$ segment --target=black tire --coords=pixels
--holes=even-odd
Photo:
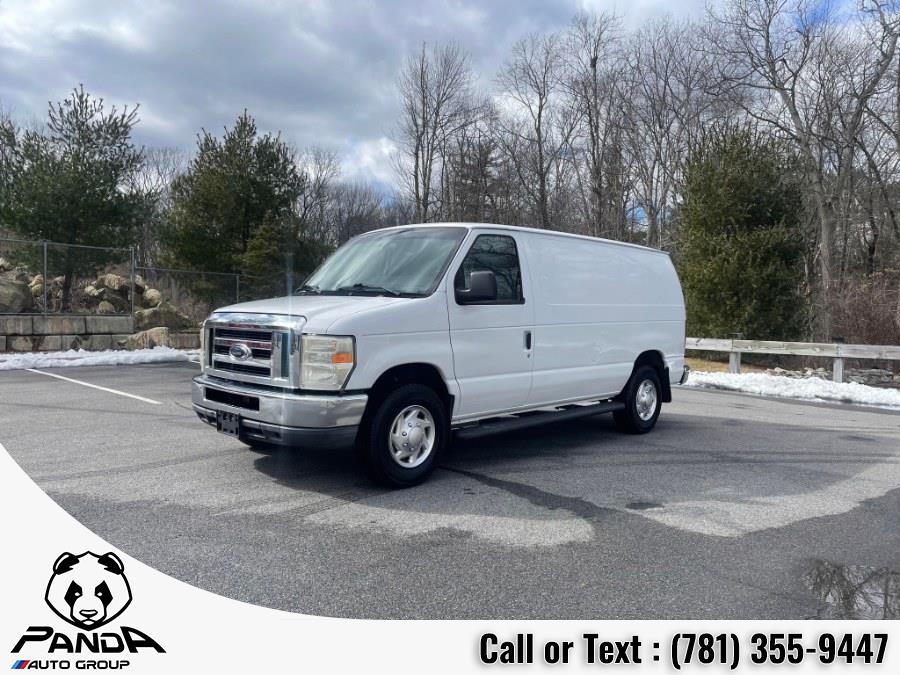
[[[374,481],[393,488],[412,487],[424,481],[434,469],[449,441],[449,419],[444,403],[432,388],[417,384],[408,384],[400,387],[385,397],[376,407],[358,437],[358,448],[368,472]],[[390,439],[392,426],[400,413],[413,406],[423,408],[433,420],[433,432],[431,449],[419,464],[413,467],[401,466],[401,460],[395,460]]]
[[[642,366],[635,369],[625,388],[617,399],[625,403],[625,410],[614,412],[614,420],[619,430],[631,434],[643,434],[652,430],[656,423],[661,409],[662,391],[658,373],[652,366]],[[655,398],[655,405],[651,406],[653,411],[651,416],[647,417],[647,411],[648,400],[641,388],[652,385],[652,391]]]

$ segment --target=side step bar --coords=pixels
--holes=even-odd
[[[460,427],[454,430],[455,437],[465,439],[474,439],[492,434],[518,430],[550,423],[569,420],[604,413],[620,411],[625,409],[625,403],[613,401],[606,401],[600,403],[582,406],[580,405],[570,406],[560,410],[541,412],[532,412],[513,417],[503,417],[493,418],[479,422],[473,425]]]

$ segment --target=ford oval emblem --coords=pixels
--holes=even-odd
[[[233,344],[229,350],[229,355],[234,359],[243,361],[249,359],[252,355],[252,351],[246,344]]]

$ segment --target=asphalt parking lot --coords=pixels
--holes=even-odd
[[[652,434],[640,437],[617,434],[609,415],[457,444],[428,483],[413,489],[393,492],[371,486],[355,465],[352,451],[283,451],[260,454],[202,424],[191,411],[189,382],[197,368],[192,363],[73,368],[44,371],[141,397],[133,398],[28,371],[0,372],[0,442],[37,483],[74,517],[130,555],[192,585],[247,602],[310,614],[375,618],[797,618],[841,615],[822,586],[834,571],[900,571],[900,414],[855,407],[781,401],[721,392],[678,388]]]

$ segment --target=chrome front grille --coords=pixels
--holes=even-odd
[[[302,316],[237,313],[223,313],[213,314],[204,324],[204,340],[203,369],[206,374],[224,380],[254,384],[291,388],[299,388],[299,358],[300,334],[305,320]]]
[[[243,342],[239,340],[236,340],[223,344],[220,339],[214,346],[214,353],[216,354],[225,355],[230,353],[230,348],[233,344],[240,343],[245,344],[251,348],[252,356],[257,359],[270,359],[272,350],[270,345],[267,347],[254,347],[248,342]]]
[[[272,358],[276,345],[281,339],[281,334],[271,330],[259,330],[242,327],[220,326],[212,326],[212,352],[210,356],[210,362],[212,370],[220,370],[235,374],[271,379],[274,373]],[[235,345],[246,347],[250,356],[246,358],[235,357],[230,352]]]
[[[271,368],[267,366],[263,366],[240,363],[233,363],[219,359],[213,358],[213,368],[220,370],[224,370],[236,373],[243,373],[253,375],[259,377],[271,377]]]
[[[246,340],[267,342],[271,345],[273,332],[269,330],[261,330],[241,328],[235,328],[223,327],[216,329],[217,338],[222,340],[231,341],[242,341]]]

